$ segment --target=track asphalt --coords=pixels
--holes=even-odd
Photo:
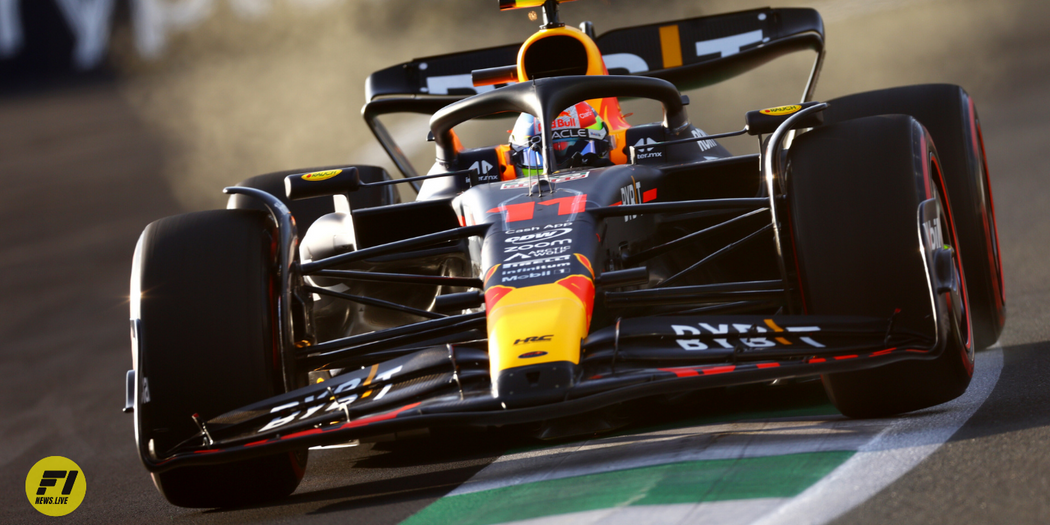
[[[160,521],[212,523],[274,522],[364,523],[495,522],[569,514],[574,522],[749,522],[771,518],[821,483],[820,479],[864,453],[863,446],[886,428],[950,413],[946,407],[903,419],[852,422],[837,417],[815,384],[743,392],[739,399],[716,398],[714,407],[686,416],[661,413],[625,431],[590,442],[543,446],[501,433],[440,436],[424,441],[359,446],[313,452],[304,482],[290,499],[254,508],[198,511],[169,506],[155,491],[135,455],[130,417],[121,413],[124,371],[130,367],[126,297],[131,255],[138,234],[150,220],[181,211],[157,172],[165,160],[162,137],[140,121],[113,85],[99,85],[0,100],[0,339],[0,523],[44,523],[50,519],[33,511],[24,498],[25,475],[43,456],[66,455],[82,467],[88,483],[86,499],[72,516],[77,523],[133,523]],[[802,521],[845,523],[1045,523],[1050,521],[1050,359],[1050,166],[1046,145],[1050,132],[1050,54],[1050,32],[1031,30],[1042,22],[1032,21],[997,40],[1006,78],[984,92],[976,92],[991,170],[1010,313],[1000,347],[979,354],[979,367],[1001,360],[1001,371],[984,399],[942,445],[904,444],[885,459],[892,463],[924,446],[922,457],[880,489],[859,481],[882,473],[878,465],[833,477],[844,499],[842,485],[872,492],[837,516],[803,512]],[[699,490],[693,480],[706,480],[700,499],[682,492]],[[777,453],[758,453],[776,444]]]

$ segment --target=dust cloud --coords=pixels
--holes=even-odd
[[[164,53],[148,62],[136,55],[128,27],[116,35],[116,63],[122,78],[122,92],[143,120],[166,140],[165,164],[159,167],[177,201],[187,210],[223,207],[222,187],[263,172],[338,163],[378,164],[394,170],[360,116],[368,73],[412,58],[523,41],[536,27],[524,11],[499,13],[495,0],[431,1],[388,0],[311,2],[274,0],[265,15],[246,17],[219,1],[207,18],[191,29],[168,36]],[[996,89],[1008,62],[996,53],[1001,40],[1030,16],[1050,16],[1046,2],[989,2],[978,0],[822,0],[809,3],[825,17],[828,52],[815,97],[821,99],[896,85],[932,82],[958,83],[976,95]],[[741,129],[744,111],[796,101],[801,95],[814,56],[800,52],[716,86],[692,92],[689,113],[694,123],[711,133]],[[592,20],[598,33],[622,27],[766,6],[785,7],[801,4],[775,1],[673,1],[646,3],[617,0],[584,0],[562,5],[562,20],[571,24]],[[425,141],[425,119],[400,119],[390,126],[421,172],[429,168],[434,150]],[[657,119],[653,103],[626,106],[635,125]],[[487,132],[490,145],[504,141],[510,121],[500,121]],[[734,153],[755,151],[753,140],[741,138],[726,143]]]

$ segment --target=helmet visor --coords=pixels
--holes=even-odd
[[[588,154],[594,154],[600,156],[605,156],[605,151],[604,142],[597,140],[580,138],[555,141],[553,145],[555,158],[555,164],[557,168],[573,167],[573,158],[580,158]]]
[[[584,165],[581,160],[587,155],[595,155],[599,157],[605,157],[607,153],[607,144],[600,140],[574,138],[554,141],[553,145],[554,153],[554,160],[553,165],[554,169],[562,169]],[[540,175],[544,169],[544,153],[540,148],[524,147],[513,152],[513,160],[522,171],[522,176]]]

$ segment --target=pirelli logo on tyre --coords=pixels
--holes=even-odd
[[[333,170],[328,170],[309,173],[302,175],[301,178],[306,181],[314,182],[326,180],[334,177],[338,175],[342,172],[342,169],[337,169]]]
[[[30,504],[39,512],[48,516],[65,516],[77,509],[86,495],[86,479],[81,468],[73,461],[61,456],[50,456],[39,461],[30,469],[25,482],[26,494]]]
[[[780,116],[792,114],[800,110],[802,106],[800,105],[784,105],[786,106],[781,106],[770,108],[760,110],[760,113],[767,115],[774,116]]]

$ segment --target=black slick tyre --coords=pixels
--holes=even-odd
[[[920,409],[948,401],[964,393],[973,373],[973,353],[964,277],[958,277],[957,300],[952,302],[950,293],[932,293],[919,235],[919,204],[934,197],[940,205],[943,243],[959,253],[948,200],[943,198],[943,185],[932,140],[917,120],[901,114],[852,120],[815,129],[798,137],[789,154],[788,185],[788,208],[795,263],[805,313],[823,315],[862,315],[893,319],[895,329],[937,336],[944,348],[936,359],[902,361],[868,370],[823,375],[824,386],[836,408],[849,417],[881,417]],[[964,276],[962,263],[953,255],[948,266],[959,276]],[[951,314],[942,317],[934,316],[935,306]]]
[[[245,210],[214,210],[169,217],[147,225],[136,248],[132,280],[132,316],[138,315],[136,374],[141,388],[135,412],[140,453],[161,455],[200,432],[190,416],[197,413],[204,421],[229,411],[283,392],[274,326],[276,257],[270,220],[264,212]],[[244,505],[284,497],[294,491],[302,477],[306,462],[306,450],[215,465],[178,468],[152,475],[156,486],[170,503],[184,507],[205,508]]]
[[[960,86],[945,84],[929,84],[893,88],[850,95],[829,101],[830,106],[825,113],[825,122],[830,123],[883,114],[904,114],[913,116],[928,130],[936,145],[948,195],[951,204],[965,269],[976,348],[985,348],[995,343],[1004,327],[1006,311],[1002,271],[992,194],[980,123],[973,99]]]

